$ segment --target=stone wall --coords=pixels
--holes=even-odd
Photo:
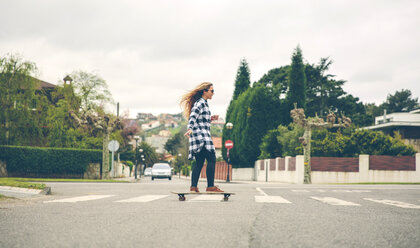
[[[8,176],[6,164],[4,161],[0,160],[0,177],[6,177]]]
[[[98,163],[90,163],[86,171],[83,176],[83,179],[100,179],[100,169],[101,165]]]

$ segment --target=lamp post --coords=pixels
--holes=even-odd
[[[67,84],[67,82],[70,86],[73,80],[68,74],[64,79],[63,77],[64,84]]]
[[[135,151],[135,169],[134,171],[135,179],[137,179],[137,160],[138,154],[137,156],[138,152],[137,154],[138,150],[137,151],[138,140],[141,138],[138,136],[134,136],[135,142],[136,140]]]
[[[181,172],[182,174],[181,168],[179,165],[179,178],[181,178]],[[177,160],[181,158],[182,154],[180,152],[178,155],[178,159]]]
[[[140,178],[141,176],[143,171],[144,161],[143,149],[141,147],[139,150],[141,159],[139,160],[141,160],[140,173]]]
[[[226,182],[230,182],[230,171],[229,173],[230,165],[230,158],[229,153],[231,148],[233,148],[233,142],[231,140],[227,140],[226,142],[225,140],[225,147],[227,150],[227,156],[228,160],[227,167],[227,175]],[[232,130],[233,126],[233,124],[229,122],[226,125],[227,130]]]

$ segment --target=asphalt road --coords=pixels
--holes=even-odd
[[[0,201],[0,247],[420,247],[420,185],[304,185],[249,183],[219,183],[222,189],[236,193],[226,202],[222,201],[222,196],[188,196],[185,202],[178,201],[178,196],[169,192],[189,189],[189,181],[175,178],[171,181],[165,180],[151,180],[147,178],[137,183],[118,184],[108,183],[47,183],[52,189],[52,195]],[[200,190],[205,190],[205,182],[199,182]]]

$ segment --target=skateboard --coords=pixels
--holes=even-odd
[[[224,195],[223,201],[228,201],[230,196],[235,194],[236,193],[224,192],[198,192],[200,193],[192,192],[172,192],[171,190],[171,193],[176,194],[179,196],[179,201],[185,201],[185,195],[190,195],[188,194],[195,195],[202,195],[206,194],[211,195]]]

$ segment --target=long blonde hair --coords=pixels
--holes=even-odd
[[[209,82],[203,82],[197,86],[192,90],[183,95],[180,101],[181,108],[183,109],[183,112],[186,119],[189,119],[192,107],[193,107],[194,103],[202,97],[204,90],[208,90],[213,84]]]

